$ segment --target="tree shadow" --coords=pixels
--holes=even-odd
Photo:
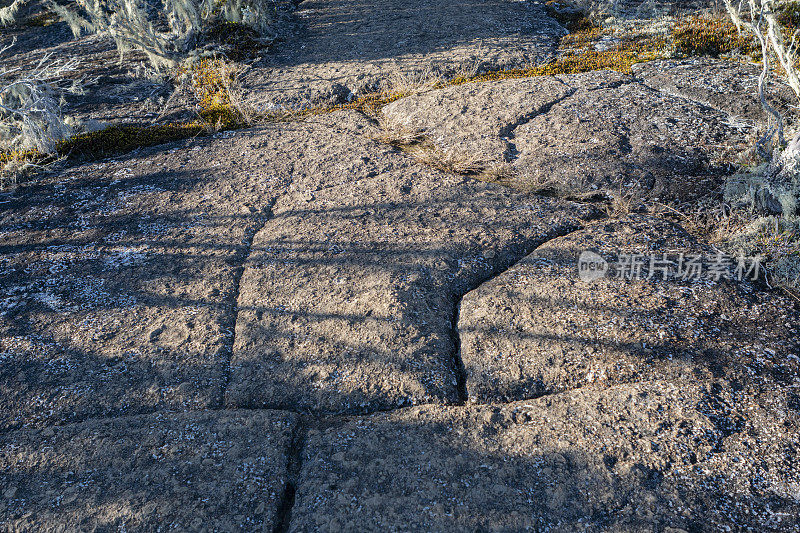
[[[359,529],[449,531],[664,531],[671,527],[691,531],[712,531],[729,526],[736,530],[750,527],[765,531],[789,531],[797,527],[798,503],[786,484],[797,483],[797,474],[782,454],[791,449],[790,436],[779,437],[774,447],[757,445],[749,449],[729,440],[730,449],[713,451],[698,457],[706,439],[717,431],[707,420],[693,416],[693,406],[683,404],[681,394],[659,392],[657,388],[620,387],[620,396],[637,395],[633,402],[617,406],[599,393],[577,394],[574,399],[478,407],[446,408],[422,407],[357,419],[313,433],[305,446],[291,523],[295,529]],[[659,402],[659,413],[648,412],[648,403]]]

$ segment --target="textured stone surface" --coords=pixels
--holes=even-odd
[[[600,187],[615,190],[641,188],[649,195],[682,198],[711,191],[722,175],[713,162],[745,144],[745,133],[727,124],[728,116],[703,105],[661,93],[619,73],[603,71],[583,74],[462,85],[400,99],[384,108],[385,127],[390,130],[424,135],[438,150],[464,159],[477,160],[485,166],[508,164],[515,174],[515,183],[523,187],[559,184],[582,191]]]
[[[268,411],[233,412],[217,411],[208,413],[162,414],[94,421],[52,429],[17,431],[0,435],[0,527],[11,531],[102,530],[261,531],[275,529],[287,475],[287,452],[296,419],[294,415]]]
[[[733,392],[725,384],[709,385],[655,381],[598,390],[589,388],[530,401],[493,406],[451,407],[424,406],[355,419],[343,425],[309,431],[292,516],[291,531],[385,530],[468,531],[656,531],[728,530],[790,531],[798,527],[800,482],[795,451],[799,444],[797,411],[777,394],[766,404]]]
[[[216,405],[221,397],[232,346],[238,278],[254,232],[262,225],[275,198],[289,191],[328,186],[362,178],[385,170],[380,158],[392,149],[378,147],[371,152],[378,162],[364,163],[361,152],[377,145],[369,139],[340,133],[324,124],[285,124],[159,147],[120,160],[86,165],[10,190],[4,195],[0,239],[0,354],[0,389],[5,400],[0,408],[0,428],[46,424],[114,414],[134,414],[160,408],[193,409]],[[354,129],[365,126],[342,113],[342,123]]]
[[[761,105],[758,95],[758,78],[761,72],[761,66],[734,61],[716,60],[705,57],[682,60],[667,60],[642,63],[633,66],[634,75],[647,85],[665,93],[681,97],[706,105],[729,115],[731,124],[738,124],[743,128],[748,125],[765,123],[767,116]],[[772,77],[766,82],[765,93],[769,102],[784,115],[787,125],[795,123],[796,118],[791,106],[796,105],[796,98],[790,87]]]
[[[604,279],[586,283],[577,279],[577,255],[588,248],[613,261],[622,253],[711,253],[678,226],[639,214],[602,220],[590,205],[531,195],[441,171],[449,167],[521,187],[558,186],[580,192],[602,189],[626,202],[636,191],[667,202],[715,201],[735,155],[749,147],[763,115],[752,95],[757,67],[702,59],[636,65],[633,77],[611,72],[472,83],[422,93],[425,81],[484,70],[540,64],[552,57],[562,30],[537,2],[505,0],[358,2],[354,0],[309,0],[299,3],[294,34],[280,0],[276,46],[242,65],[242,99],[262,110],[340,104],[381,88],[418,93],[385,107],[375,121],[358,111],[293,116],[282,122],[141,150],[98,163],[61,162],[0,194],[0,530],[21,531],[407,531],[797,531],[800,527],[800,319],[793,303],[750,283]],[[74,77],[86,76],[86,94],[67,98],[64,110],[80,119],[135,123],[196,118],[187,85],[157,117],[171,86],[142,78],[136,53],[119,60],[112,41],[95,35],[73,39],[62,22],[39,28],[19,25],[0,31],[0,48],[18,38],[2,65],[25,68],[46,53],[81,60]],[[619,13],[700,8],[706,1],[623,2],[611,6]],[[793,99],[784,87],[771,85],[781,110]],[[648,209],[630,199],[632,212]]]
[[[457,395],[454,362],[453,318],[458,297],[548,239],[576,228],[594,211],[586,206],[519,194],[503,188],[425,169],[400,152],[381,156],[382,171],[373,178],[314,191],[286,194],[274,207],[274,217],[256,234],[240,287],[236,338],[227,406],[240,406],[306,409],[319,412],[361,412],[423,402],[456,401]],[[375,162],[375,150],[362,152],[363,164],[350,169],[351,175],[360,175]]]
[[[661,271],[655,271],[652,279],[631,280],[608,277],[588,282],[578,278],[578,256],[585,250],[594,251],[613,264],[621,254],[642,253],[642,278],[649,276],[649,256],[677,260],[676,254],[684,253],[687,261],[694,254],[710,254],[701,261],[706,269],[713,263],[714,251],[699,245],[678,227],[651,217],[634,216],[628,220],[600,222],[545,244],[512,268],[463,297],[458,324],[468,392],[473,401],[509,400],[529,398],[589,385],[608,386],[624,382],[669,378],[677,380],[707,379],[723,376],[743,387],[767,394],[775,385],[774,376],[781,376],[779,382],[789,386],[800,379],[800,363],[794,354],[800,353],[800,321],[791,309],[791,302],[755,291],[750,285],[733,281],[701,281],[661,280]]]
[[[341,103],[350,98],[390,86],[400,86],[437,74],[451,75],[458,71],[520,67],[541,62],[552,55],[564,30],[537,3],[508,0],[469,1],[456,3],[430,0],[401,0],[390,2],[363,2],[355,0],[307,0],[300,5],[296,14],[301,28],[296,35],[277,47],[274,53],[252,66],[244,76],[242,84],[247,102],[263,109]]]

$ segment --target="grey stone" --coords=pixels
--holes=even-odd
[[[728,166],[723,164],[748,145],[745,132],[731,126],[726,115],[700,104],[653,90],[631,78],[615,72],[601,71],[583,74],[518,79],[455,86],[408,97],[389,104],[383,111],[386,130],[411,131],[422,135],[440,151],[479,160],[483,166],[509,165],[516,176],[512,182],[521,187],[562,186],[579,192],[605,187],[615,192],[639,190],[653,197],[686,200],[705,194],[719,185]]]
[[[217,411],[205,413],[161,414],[92,421],[58,428],[50,437],[33,430],[18,430],[0,436],[0,486],[12,485],[17,489],[10,496],[13,505],[0,509],[0,524],[5,529],[22,531],[120,529],[154,532],[166,527],[177,530],[271,530],[275,528],[287,480],[288,449],[297,420],[294,415],[267,411],[234,412]]]
[[[271,203],[280,195],[362,179],[388,167],[379,161],[392,150],[363,137],[342,134],[325,124],[300,123],[276,125],[150,149],[119,160],[87,164],[17,187],[0,213],[0,350],[3,355],[0,378],[4,401],[0,409],[0,428],[69,422],[91,417],[142,413],[164,408],[183,410],[211,407],[219,404],[232,348],[238,280],[251,238],[267,217]],[[364,161],[363,154],[369,148],[375,160]],[[359,125],[342,114],[342,124]]]
[[[391,87],[399,88],[436,75],[452,75],[460,71],[521,67],[542,62],[552,55],[564,30],[536,3],[499,0],[472,3],[428,2],[405,0],[367,4],[351,0],[310,0],[302,3],[296,15],[303,28],[276,48],[274,52],[249,68],[242,79],[245,101],[263,110],[285,107],[294,108],[330,102],[333,87],[342,86],[357,96]]]
[[[667,378],[692,380],[724,377],[758,394],[769,394],[772,373],[784,375],[786,384],[800,376],[800,364],[789,356],[799,351],[800,322],[787,300],[755,290],[748,283],[736,281],[735,264],[730,265],[733,281],[663,279],[660,269],[649,279],[649,258],[675,260],[682,252],[687,263],[693,254],[701,254],[706,275],[716,253],[698,244],[676,225],[635,214],[626,220],[599,222],[564,237],[548,242],[515,266],[463,297],[458,325],[468,393],[472,401],[518,400],[593,385],[605,386],[634,381]],[[581,281],[578,274],[578,256],[589,249],[613,264],[623,254],[640,253],[643,264],[641,280],[616,279],[619,270],[594,281]]]
[[[454,364],[453,320],[457,298],[551,237],[576,229],[594,210],[578,204],[515,193],[510,190],[427,169],[403,153],[383,154],[376,177],[318,190],[312,200],[287,194],[276,203],[273,218],[256,234],[240,285],[236,339],[226,405],[233,407],[297,408],[317,412],[366,412],[410,404],[458,400]],[[368,161],[351,171],[360,176],[374,159],[376,148],[361,153]],[[487,245],[497,252],[492,258],[483,255]]]
[[[729,115],[731,124],[739,124],[743,129],[754,124],[764,124],[767,120],[767,116],[761,105],[758,95],[758,81],[761,71],[761,66],[737,61],[712,59],[707,57],[701,57],[682,60],[663,60],[637,64],[632,67],[635,76],[649,86],[665,93],[703,104]],[[772,77],[766,81],[765,92],[768,102],[783,114],[788,126],[796,121],[796,114],[792,108],[796,103],[797,98],[788,85]]]
[[[692,530],[744,529],[790,531],[798,527],[798,470],[784,459],[798,444],[798,419],[780,394],[765,403],[726,388],[693,382],[651,381],[599,390],[590,388],[512,404],[459,407],[422,406],[350,420],[341,426],[323,426],[308,433],[289,531],[379,530],[476,531],[654,531],[668,526]]]

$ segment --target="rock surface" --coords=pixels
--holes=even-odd
[[[761,72],[760,66],[733,61],[723,61],[702,57],[683,60],[664,60],[637,64],[632,67],[634,75],[648,86],[668,94],[684,98],[711,107],[728,115],[730,123],[744,128],[748,125],[765,123],[767,117],[758,97],[758,79]],[[790,87],[774,78],[769,78],[765,85],[765,94],[771,105],[781,112],[788,125],[794,124],[796,117],[793,109],[797,99]]]
[[[62,163],[0,194],[0,530],[358,531],[367,530],[496,531],[797,531],[800,527],[800,316],[794,303],[751,282],[666,279],[579,279],[578,254],[591,249],[595,265],[613,264],[625,254],[714,254],[675,224],[643,214],[648,205],[631,205],[632,216],[614,215],[590,193],[583,203],[521,192],[465,177],[472,174],[524,188],[552,185],[627,198],[639,193],[668,202],[714,201],[734,154],[749,146],[761,113],[753,98],[731,93],[727,81],[744,91],[753,83],[753,67],[704,59],[637,65],[634,76],[606,72],[462,84],[403,98],[384,108],[379,122],[357,111],[291,116],[287,120],[146,149],[103,161]],[[243,80],[246,101],[267,110],[338,104],[379,88],[402,89],[426,79],[493,68],[522,67],[551,58],[562,30],[538,3],[513,0],[357,2],[350,0],[308,0],[299,4],[300,29],[249,69]],[[132,56],[117,64],[111,41],[93,37],[71,39],[61,23],[38,29],[4,28],[0,44],[21,37],[7,65],[24,67],[45,52],[82,59],[76,75],[89,75],[88,94],[67,103],[78,118],[148,121],[164,87],[132,75]],[[622,1],[619,10],[665,5]],[[776,85],[779,106],[790,100]]]
[[[536,3],[505,0],[470,1],[455,3],[438,0],[401,0],[390,2],[363,2],[355,0],[306,0],[296,13],[301,27],[296,36],[279,45],[274,54],[253,65],[242,81],[246,102],[263,110],[343,103],[358,96],[388,87],[399,88],[436,75],[452,75],[457,72],[520,67],[540,63],[553,54],[564,29],[546,14],[542,6]]]
[[[309,409],[316,412],[362,412],[420,403],[458,400],[454,368],[453,320],[456,300],[465,292],[518,259],[548,239],[575,229],[594,212],[586,206],[513,193],[509,190],[421,168],[403,153],[388,154],[378,147],[360,152],[361,164],[346,167],[347,177],[375,175],[352,183],[283,196],[274,208],[274,217],[256,234],[240,285],[236,338],[227,406]],[[337,154],[329,148],[328,153],[335,161],[348,162],[348,153]]]
[[[679,227],[649,217],[635,216],[627,220],[603,221],[545,244],[512,268],[466,295],[462,301],[458,324],[468,396],[476,402],[518,400],[580,388],[587,385],[608,386],[626,382],[659,379],[685,381],[724,378],[756,394],[774,394],[777,382],[789,385],[800,380],[800,362],[792,355],[800,352],[800,319],[787,311],[792,305],[774,295],[767,296],[735,280],[735,263],[728,266],[734,281],[712,279],[715,251],[699,245]],[[585,250],[595,252],[612,264],[641,253],[641,280],[631,264],[604,278],[586,282],[578,278],[578,258]],[[675,264],[683,253],[686,279],[664,278],[664,254]],[[697,254],[701,255],[701,279],[694,279],[687,266]]]
[[[387,131],[423,135],[440,151],[487,166],[507,164],[514,170],[516,184],[522,187],[540,187],[554,184],[581,191],[597,188],[645,190],[651,196],[683,199],[714,189],[722,174],[713,161],[733,150],[741,150],[747,139],[742,131],[727,124],[727,116],[706,106],[658,92],[629,77],[615,72],[604,71],[584,74],[530,78],[460,85],[416,95],[393,102],[382,110]]]
[[[304,143],[333,146],[337,140],[350,149],[352,138],[334,135],[328,127],[285,125],[181,143],[169,149],[157,148],[113,161],[85,165],[11,192],[3,205],[0,239],[1,312],[0,339],[3,357],[0,380],[5,402],[0,407],[0,428],[46,424],[114,414],[135,414],[159,408],[190,409],[216,406],[220,402],[232,348],[238,280],[254,234],[269,213],[269,206],[292,180],[291,169],[304,170],[293,150]],[[273,147],[268,160],[255,156],[266,144]]]
[[[599,390],[588,388],[526,402],[461,408],[424,406],[355,419],[340,426],[311,430],[307,439],[290,531],[393,530],[464,531],[659,531],[728,530],[790,531],[798,526],[798,459],[784,459],[798,447],[798,419],[780,400],[763,405],[742,394],[716,395],[715,390],[695,383],[651,381]]]
[[[163,414],[93,421],[54,429],[20,431],[0,436],[0,523],[6,529],[24,531],[79,530],[156,530],[160,527],[186,531],[214,530],[272,530],[278,523],[278,513],[287,479],[288,449],[296,419],[293,414],[265,411],[233,412],[212,412],[173,415]]]

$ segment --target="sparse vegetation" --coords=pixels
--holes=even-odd
[[[129,50],[143,51],[156,69],[174,68],[189,55],[214,55],[228,51],[239,58],[272,41],[274,37],[271,27],[274,16],[274,4],[268,0],[163,0],[159,9],[141,0],[111,0],[101,3],[94,0],[73,0],[66,5],[49,0],[46,5],[68,23],[76,36],[85,33],[106,33],[114,39],[121,54]]]
[[[51,54],[44,54],[37,63],[28,68],[16,67],[10,68],[0,67],[0,133],[0,170],[15,170],[42,155],[55,153],[58,142],[70,136],[73,130],[61,112],[61,97],[63,92],[76,92],[80,90],[80,84],[75,80],[66,80],[64,75],[76,69],[77,62],[73,59],[65,61],[54,58]],[[0,56],[12,49],[15,43],[0,49]]]
[[[742,54],[760,59],[758,55],[759,51],[753,38],[740,33],[730,21],[718,18],[702,17],[689,17],[678,22],[672,31],[675,53],[681,57],[704,55],[716,57],[738,50]]]
[[[759,45],[762,68],[758,86],[758,95],[769,122],[765,132],[756,144],[756,149],[763,162],[743,170],[728,180],[725,197],[735,210],[744,211],[744,226],[727,239],[726,246],[742,253],[761,253],[769,258],[776,284],[798,288],[800,236],[797,219],[800,196],[800,132],[795,132],[792,140],[787,144],[783,117],[767,100],[765,92],[767,79],[777,71],[800,99],[800,73],[798,69],[797,36],[798,9],[795,2],[778,2],[771,0],[748,0],[746,5],[734,5],[730,0],[726,0],[726,7],[733,23],[742,34],[753,37]],[[785,38],[786,31],[795,33],[790,39]]]
[[[218,129],[232,129],[245,126],[250,123],[246,113],[238,103],[234,89],[237,71],[235,66],[221,59],[205,59],[182,68],[179,75],[187,78],[193,93],[198,102],[198,113],[204,122]]]
[[[10,4],[7,6],[0,8],[0,26],[8,26],[16,22],[17,15],[20,8],[29,0],[12,0]]]

